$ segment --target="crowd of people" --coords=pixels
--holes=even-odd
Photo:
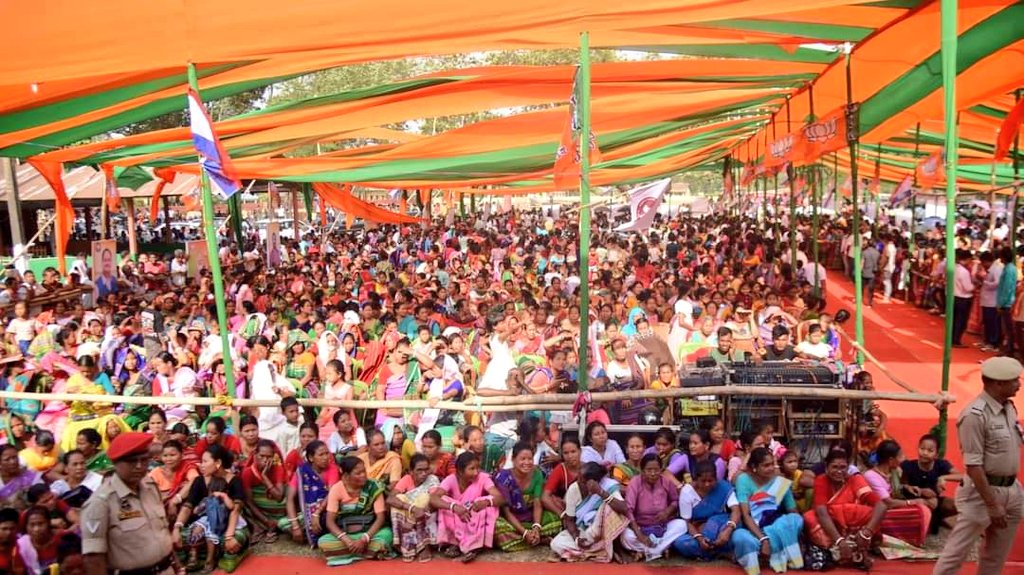
[[[268,267],[258,235],[237,246],[225,239],[220,250],[227,296],[227,326],[218,323],[210,275],[187,277],[184,253],[122,260],[115,285],[60,299],[89,275],[84,257],[72,266],[70,283],[49,268],[41,281],[9,268],[3,387],[7,390],[166,398],[162,406],[117,402],[6,400],[0,464],[0,571],[40,574],[53,564],[73,573],[81,515],[113,466],[106,450],[117,435],[138,430],[153,436],[149,477],[163,495],[163,512],[186,571],[234,570],[252,547],[285,537],[319,549],[330,566],[372,558],[427,562],[437,554],[467,562],[489,547],[512,553],[546,546],[554,561],[655,561],[670,553],[697,560],[732,558],[748,573],[869,563],[885,535],[916,547],[957,513],[942,487],[956,472],[938,456],[938,440],[924,432],[912,461],[885,432],[886,415],[869,403],[851,441],[833,441],[822,461],[810,462],[769,421],[727,427],[724,414],[707,416],[696,426],[681,426],[677,401],[641,400],[587,404],[582,440],[560,426],[577,421],[568,412],[382,408],[375,410],[302,406],[301,398],[454,401],[548,393],[575,393],[581,376],[590,390],[662,389],[680,386],[680,368],[696,363],[788,361],[827,366],[850,387],[871,388],[870,374],[853,366],[826,305],[827,268],[807,258],[811,242],[839,247],[849,228],[845,218],[824,218],[816,238],[809,220],[785,221],[776,228],[746,217],[661,217],[643,234],[596,233],[589,277],[578,276],[577,230],[573,219],[515,211],[478,218],[305,237],[283,245],[280,265]],[[881,263],[885,299],[905,281],[889,273],[904,261],[893,255]],[[266,400],[261,407],[234,407],[224,358],[230,354],[235,397]],[[907,239],[895,228],[863,240],[889,254],[888,238]],[[590,286],[589,326],[581,338],[580,287]],[[616,436],[608,425],[646,423],[653,432]],[[577,369],[581,343],[591,358],[584,374]],[[193,404],[197,397],[222,398],[215,406]],[[797,258],[792,262],[788,234],[796,234]]]

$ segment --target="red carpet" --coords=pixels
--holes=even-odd
[[[397,572],[425,575],[504,575],[518,569],[523,569],[533,575],[566,575],[583,570],[589,575],[641,575],[657,572],[680,574],[721,575],[742,575],[742,570],[737,566],[707,566],[699,563],[661,567],[656,564],[644,565],[629,565],[525,563],[514,563],[479,561],[466,566],[440,558],[425,564],[407,564],[398,560],[385,562],[361,562],[349,567],[329,568],[321,559],[259,556],[247,558],[236,573],[242,574],[271,573],[275,575],[310,575],[334,573],[342,573],[348,570],[358,571],[359,575],[393,575]],[[933,563],[914,563],[877,561],[871,574],[927,575],[931,573]],[[858,570],[837,569],[827,573],[839,575],[864,574]],[[969,564],[960,572],[964,575],[978,575],[975,564]],[[1004,575],[1024,573],[1024,567],[1006,567]]]

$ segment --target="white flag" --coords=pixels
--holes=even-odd
[[[664,195],[671,185],[671,179],[668,178],[639,186],[629,192],[630,202],[631,221],[616,228],[615,231],[620,232],[643,231],[651,226]]]

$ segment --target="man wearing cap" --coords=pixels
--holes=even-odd
[[[90,575],[104,575],[115,572],[121,575],[169,575],[180,570],[173,549],[173,545],[161,496],[155,483],[147,475],[150,458],[149,449],[154,437],[148,434],[131,432],[119,435],[112,441],[107,454],[114,464],[115,474],[105,481],[87,502],[81,516],[82,545],[87,571]]]
[[[1024,511],[1024,490],[1017,478],[1024,434],[1015,407],[1010,400],[1020,388],[1019,378],[1024,368],[1015,358],[993,357],[982,363],[983,392],[967,407],[958,420],[958,433],[967,473],[956,495],[959,518],[933,571],[933,575],[950,575],[958,572],[968,552],[982,534],[986,536],[979,555],[978,572],[987,575],[1001,573]]]

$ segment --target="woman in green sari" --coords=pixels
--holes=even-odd
[[[326,502],[326,526],[329,532],[320,537],[317,544],[326,557],[328,566],[346,565],[364,558],[383,559],[390,556],[393,537],[391,529],[385,526],[386,519],[385,490],[383,484],[368,479],[365,465],[362,460],[354,457],[344,457],[340,461],[341,480],[331,487]]]
[[[105,451],[101,451],[102,438],[98,430],[87,428],[79,431],[76,437],[76,448],[83,453],[86,459],[86,467],[88,470],[103,474],[113,469],[113,464],[107,456]]]
[[[543,475],[534,463],[533,450],[529,444],[522,441],[513,447],[512,454],[513,468],[500,470],[494,477],[495,485],[502,495],[505,501],[495,527],[495,541],[502,550],[508,552],[522,551],[539,545],[558,534],[562,526],[558,515],[543,508],[541,499],[545,480]]]

